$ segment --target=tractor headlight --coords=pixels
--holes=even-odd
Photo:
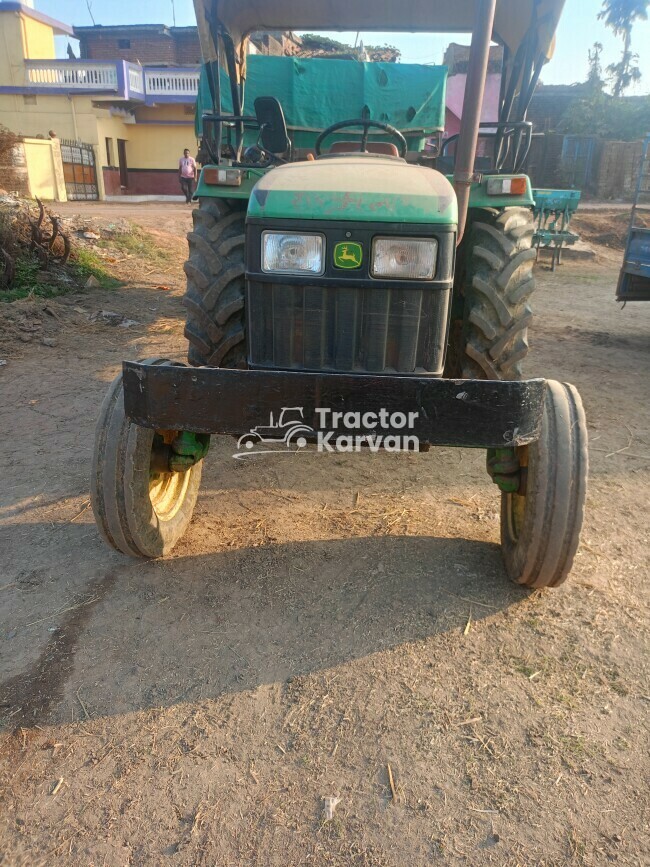
[[[282,232],[264,231],[262,237],[262,271],[289,274],[306,274],[321,275],[324,270],[324,239],[322,235],[316,234],[299,234]]]
[[[392,237],[379,237],[374,239],[371,270],[372,276],[392,279],[415,280],[433,280],[435,273],[438,243],[435,239],[423,239]]]

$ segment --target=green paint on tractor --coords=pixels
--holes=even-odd
[[[456,225],[458,218],[456,196],[450,182],[441,174],[422,166],[412,165],[394,158],[360,154],[342,156],[290,163],[273,169],[261,177],[253,189],[248,208],[249,217],[265,219],[292,219],[299,215],[302,220],[334,220],[364,222],[392,222],[443,225]]]
[[[418,198],[381,194],[366,194],[362,197],[339,191],[301,191],[297,198],[295,191],[275,191],[272,202],[268,202],[267,185],[262,185],[260,195],[253,196],[256,185],[279,167],[266,170],[241,170],[242,180],[241,185],[235,187],[210,185],[205,182],[202,171],[196,191],[197,198],[218,198],[250,200],[248,212],[250,216],[275,216],[294,218],[299,206],[301,219],[310,220],[328,218],[333,219],[379,221],[403,220],[409,222],[457,223],[457,205],[450,206],[446,196],[439,202],[424,209]],[[485,175],[481,180],[473,183],[470,190],[470,208],[519,206],[534,207],[534,198],[529,179],[525,195],[487,195],[487,181],[495,175]],[[503,179],[513,175],[498,175]],[[440,205],[447,206],[441,213]],[[308,165],[306,161],[295,165]],[[411,169],[423,168],[410,165]],[[422,169],[432,174],[431,169]]]

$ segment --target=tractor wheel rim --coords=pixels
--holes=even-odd
[[[527,498],[526,494],[509,493],[507,495],[507,526],[510,539],[514,542],[518,541],[524,525]],[[521,465],[524,466],[529,466],[529,446],[524,446],[517,450]]]
[[[154,512],[160,521],[170,521],[176,516],[184,501],[190,478],[191,470],[183,472],[175,472],[152,474],[149,481],[149,496]]]
[[[514,542],[518,541],[523,526],[526,507],[526,497],[516,494],[508,494],[508,507],[507,511],[508,523],[508,532],[510,537]]]

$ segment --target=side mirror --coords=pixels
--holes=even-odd
[[[254,103],[255,113],[260,129],[260,141],[264,150],[274,154],[282,154],[289,150],[291,144],[288,134],[283,111],[280,102],[274,97],[265,97],[257,97]]]

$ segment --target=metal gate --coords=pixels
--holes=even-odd
[[[560,182],[565,186],[575,189],[584,189],[588,184],[591,174],[596,141],[595,137],[589,136],[565,135],[563,144],[561,157]]]
[[[644,221],[638,218],[638,208],[646,206],[650,199],[650,134],[644,141],[630,223],[623,264],[619,279],[616,297],[618,301],[650,301],[650,228],[647,228]]]
[[[99,199],[97,180],[97,174],[94,149],[92,145],[76,141],[61,139],[61,150],[67,197],[71,200],[95,200]]]

